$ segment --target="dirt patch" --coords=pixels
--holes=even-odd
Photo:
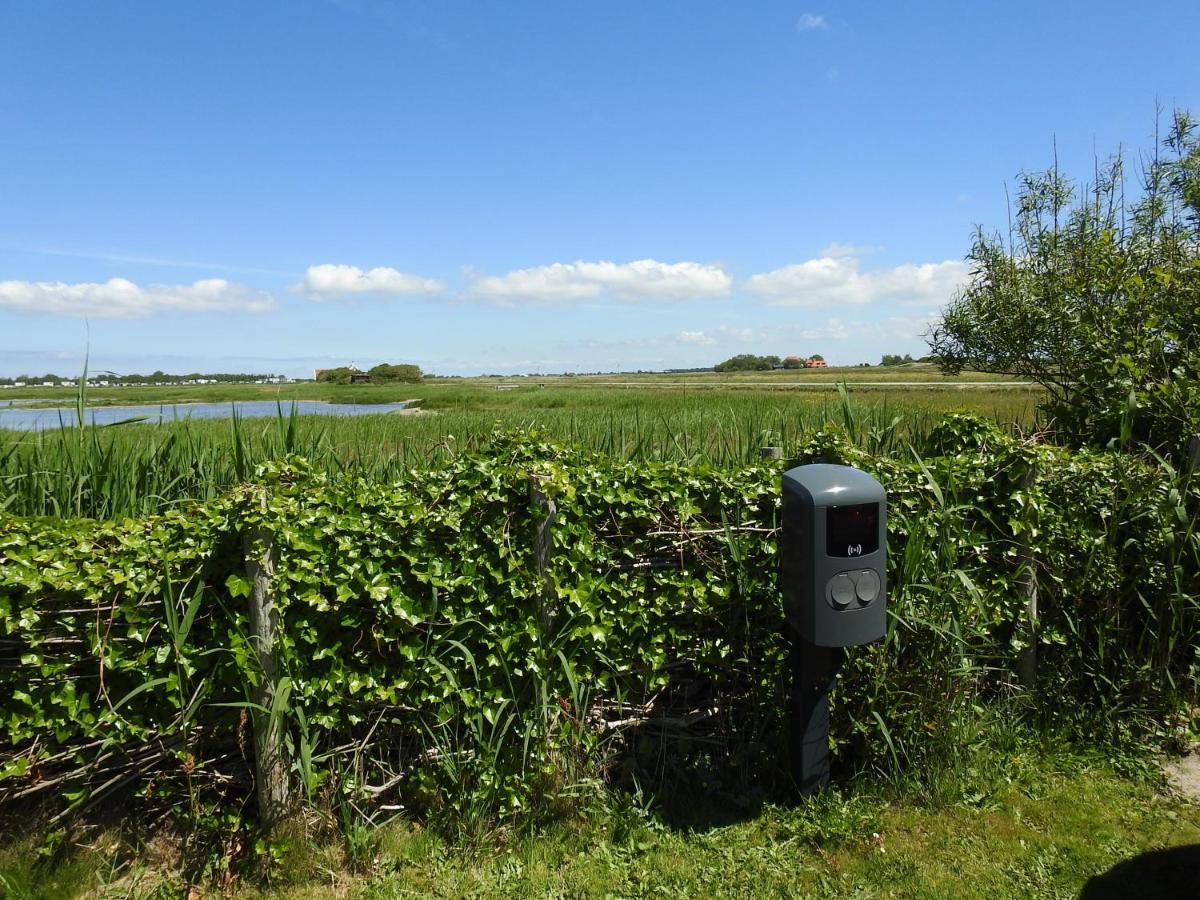
[[[393,410],[390,414],[400,416],[422,416],[437,415],[435,411],[425,409],[418,407],[407,407],[397,410]]]
[[[1164,772],[1169,786],[1186,798],[1194,802],[1200,802],[1200,745],[1194,745],[1187,754],[1179,758],[1168,761],[1164,766]]]

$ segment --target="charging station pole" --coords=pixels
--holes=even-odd
[[[811,796],[827,786],[830,777],[829,732],[830,723],[829,700],[837,672],[845,658],[845,649],[840,647],[820,647],[809,642],[789,626],[791,672],[792,682],[789,715],[792,776],[801,796]]]
[[[784,473],[780,551],[780,575],[790,646],[792,685],[788,711],[792,774],[801,797],[815,794],[828,784],[830,776],[829,734],[830,720],[829,699],[838,671],[846,657],[846,647],[883,639],[886,629],[886,494],[881,484],[865,472],[847,466],[816,464],[797,467]]]

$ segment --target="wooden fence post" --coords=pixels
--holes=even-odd
[[[1037,682],[1038,650],[1037,646],[1038,632],[1038,593],[1034,551],[1028,529],[1022,532],[1018,545],[1018,560],[1019,573],[1017,582],[1018,594],[1024,601],[1024,616],[1020,626],[1027,644],[1020,652],[1016,666],[1018,678],[1022,687],[1028,690],[1035,689]],[[1031,492],[1036,482],[1036,464],[1031,464],[1029,469],[1022,478],[1019,489],[1025,492]]]
[[[290,806],[288,775],[283,742],[283,715],[271,716],[278,685],[277,677],[276,636],[279,630],[279,614],[275,604],[274,576],[276,552],[272,535],[268,528],[259,524],[244,533],[245,569],[251,586],[250,613],[251,639],[259,665],[260,681],[253,689],[252,700],[266,711],[253,709],[253,726],[255,758],[255,781],[260,820],[268,826],[275,824],[286,814]],[[261,507],[265,513],[267,505],[264,492]]]
[[[552,544],[552,528],[556,519],[557,505],[546,493],[542,486],[547,476],[531,475],[529,479],[529,492],[531,505],[541,512],[541,517],[535,538],[534,550],[535,568],[541,581],[540,594],[540,609],[544,627],[548,630],[552,624],[554,615],[555,588],[549,572],[550,553]]]

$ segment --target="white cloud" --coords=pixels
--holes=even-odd
[[[828,24],[825,19],[824,16],[806,12],[800,16],[796,24],[797,30],[801,32],[816,30],[824,30],[828,28]]]
[[[865,249],[832,244],[821,257],[751,276],[745,283],[745,291],[761,296],[773,305],[823,307],[889,302],[901,305],[942,306],[969,277],[969,266],[962,261],[948,260],[934,263],[908,264],[864,272],[860,270],[859,256]]]
[[[376,267],[365,271],[357,266],[338,264],[323,264],[308,267],[300,291],[315,297],[323,297],[365,293],[394,294],[424,294],[441,292],[445,287],[442,282],[405,273],[389,267]]]
[[[206,279],[183,285],[154,284],[143,287],[123,278],[115,278],[106,282],[69,284],[61,282],[0,281],[0,307],[45,314],[105,318],[139,318],[162,312],[268,312],[276,307],[276,300],[270,293],[221,279]]]
[[[716,344],[718,340],[702,331],[689,331],[685,330],[680,332],[677,338],[678,343],[697,345],[709,345]]]
[[[720,266],[692,262],[664,263],[649,258],[621,264],[608,261],[561,263],[512,271],[500,276],[474,276],[469,291],[475,296],[510,302],[519,299],[548,302],[586,299],[608,294],[623,298],[694,299],[727,295],[732,285],[732,277]]]

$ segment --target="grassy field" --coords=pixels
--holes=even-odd
[[[208,857],[180,845],[169,831],[136,844],[114,826],[77,833],[50,850],[40,838],[15,837],[0,848],[0,891],[12,898],[208,896],[188,893],[188,884],[206,880],[241,895],[300,898],[389,897],[844,897],[991,898],[1062,897],[1193,896],[1172,879],[1195,876],[1200,864],[1200,807],[1163,794],[1148,777],[1123,777],[1095,759],[1037,753],[999,759],[954,787],[955,799],[834,791],[804,806],[764,806],[738,822],[678,830],[634,809],[598,815],[525,834],[494,833],[457,846],[409,822],[338,839],[315,821],[261,846],[210,848]]]
[[[762,446],[795,444],[803,434],[833,421],[846,427],[863,446],[879,452],[907,452],[946,411],[974,411],[1008,423],[1032,424],[1039,393],[1024,387],[947,388],[916,381],[894,389],[847,386],[844,397],[835,382],[822,381],[817,389],[767,389],[730,383],[732,376],[696,383],[695,387],[662,386],[668,375],[644,385],[604,386],[584,378],[540,382],[530,379],[502,390],[486,379],[386,386],[244,385],[88,390],[87,402],[125,405],[201,401],[317,399],[368,404],[414,399],[429,414],[414,416],[387,414],[342,418],[315,416],[232,420],[198,420],[167,425],[137,424],[112,428],[56,429],[33,433],[0,431],[0,508],[23,514],[110,516],[151,513],[176,503],[211,497],[250,475],[256,463],[288,453],[304,455],[320,469],[386,480],[411,465],[428,463],[484,445],[495,431],[536,428],[553,438],[626,459],[653,459],[733,465],[756,459]],[[72,404],[76,395],[69,389],[40,388],[0,400],[31,398],[43,403]],[[788,373],[768,373],[760,380],[778,385]]]
[[[861,777],[805,806],[783,806],[752,800],[683,826],[632,796],[581,797],[576,817],[519,831],[498,830],[458,840],[405,820],[374,830],[309,813],[307,823],[267,839],[244,829],[207,840],[202,830],[97,824],[66,833],[0,822],[0,898],[207,896],[220,893],[289,897],[792,896],[833,897],[1078,897],[1150,895],[1180,864],[1200,870],[1200,808],[1161,792],[1151,763],[1084,756],[1085,750],[1000,748],[998,743],[959,761],[942,783],[888,784]],[[622,458],[739,464],[757,458],[763,444],[794,444],[812,430],[833,422],[871,451],[909,456],[945,411],[971,411],[1024,427],[1034,424],[1038,391],[973,375],[964,388],[917,368],[736,375],[594,377],[450,380],[395,386],[262,385],[138,388],[90,392],[88,402],[122,405],[291,398],[370,403],[417,399],[430,416],[287,417],[0,434],[0,511],[34,515],[136,516],[211,496],[248,477],[257,461],[298,453],[326,472],[349,471],[379,480],[484,445],[495,430],[528,428]],[[0,393],[0,404],[22,395],[46,404],[75,402],[73,389]],[[861,384],[887,376],[901,382],[885,388]]]
[[[859,367],[736,373],[632,373],[616,375],[547,376],[494,376],[475,378],[428,379],[417,385],[338,385],[303,382],[281,385],[248,384],[88,388],[88,403],[95,405],[126,405],[185,402],[277,399],[327,400],[337,402],[383,403],[419,397],[433,408],[455,408],[470,399],[489,392],[600,389],[610,392],[642,388],[665,392],[712,391],[734,391],[835,392],[838,382],[844,382],[860,391],[905,396],[915,390],[921,393],[1027,395],[1033,390],[1027,384],[1002,376],[967,371],[957,376],[943,376],[933,366],[916,364],[889,368]],[[76,392],[74,385],[59,387],[8,388],[0,390],[0,406],[12,400],[31,401],[36,405],[73,404]],[[495,403],[502,408],[505,401],[498,397]]]

